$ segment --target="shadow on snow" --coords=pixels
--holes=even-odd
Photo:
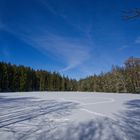
[[[112,120],[108,118],[99,118],[92,120],[88,122],[81,123],[76,125],[74,124],[68,127],[67,130],[62,133],[57,134],[59,135],[59,139],[56,135],[52,137],[50,137],[50,140],[53,139],[58,140],[56,139],[67,140],[138,140],[140,137],[140,100],[131,100],[123,104],[126,108],[126,110],[119,112],[121,113],[115,114],[114,113],[116,120]],[[60,136],[59,134],[63,134]]]
[[[38,140],[105,140],[109,139],[114,140],[138,140],[140,137],[140,100],[133,100],[127,101],[124,105],[126,109],[117,114],[113,114],[116,120],[112,120],[108,118],[102,117],[97,118],[90,121],[75,124],[64,121],[63,118],[71,114],[73,110],[78,108],[78,104],[71,102],[59,102],[55,100],[43,100],[35,101],[34,98],[12,98],[0,97],[0,110],[1,114],[0,115],[0,134],[6,133],[6,136],[2,139],[19,140],[25,140],[29,139]]]
[[[50,131],[55,130],[59,125],[64,123],[64,120],[56,122],[56,120],[60,120],[61,119],[65,116],[71,114],[72,110],[77,108],[78,103],[68,102],[59,102],[55,100],[33,100],[36,98],[12,98],[0,97],[0,134],[3,136],[2,139],[8,139],[12,140],[12,139],[16,140],[19,139],[21,140],[31,138],[31,137],[36,139],[36,137],[41,135],[43,130],[43,132],[47,132],[48,136]]]

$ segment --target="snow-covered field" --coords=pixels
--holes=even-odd
[[[0,140],[140,140],[140,95],[132,94],[124,94],[102,93],[98,93],[64,92],[26,92],[22,93],[0,93]]]

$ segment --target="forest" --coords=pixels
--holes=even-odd
[[[127,93],[140,93],[140,58],[129,57],[126,61],[125,61],[123,66],[122,67],[116,66],[112,66],[112,69],[108,72],[97,75],[89,76],[86,78],[78,80],[69,78],[68,76],[63,76],[60,74],[56,72],[51,72],[44,70],[35,70],[29,67],[27,67],[20,65],[19,66],[8,63],[2,62],[0,62],[0,92],[8,92],[29,91],[79,91],[100,92],[106,92]]]

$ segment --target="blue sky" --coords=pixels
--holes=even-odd
[[[109,71],[113,65],[121,65],[129,56],[140,57],[140,18],[134,20],[126,21],[122,19],[122,11],[140,7],[140,0],[67,0],[0,0],[0,61],[10,62],[16,64],[20,64],[31,67],[35,69],[42,69],[52,71],[57,71],[70,77],[79,79],[94,74],[98,74],[103,71],[104,72]]]

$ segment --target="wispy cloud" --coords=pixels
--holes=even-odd
[[[131,46],[127,45],[122,45],[119,49],[119,50],[123,50],[129,48]]]
[[[38,36],[27,36],[23,38],[26,42],[30,44],[37,49],[38,49],[43,53],[48,53],[52,54],[52,58],[54,56],[61,60],[59,61],[63,61],[65,62],[67,66],[66,67],[61,69],[61,72],[64,72],[77,67],[78,66],[82,64],[87,60],[90,58],[90,50],[88,46],[89,45],[86,45],[84,41],[61,36],[53,34],[49,34],[41,36],[43,35]]]
[[[48,0],[40,0],[41,3],[52,15],[57,16],[62,19],[68,24],[70,25],[77,30],[85,34],[86,32],[86,35],[88,30],[88,33],[90,28],[91,30],[92,23],[91,25],[92,21],[91,20],[90,25],[86,25],[86,29],[81,26],[81,25],[74,22],[75,21],[71,19],[67,13],[66,15],[67,8],[70,6],[68,5],[67,4],[68,7],[62,7],[57,6],[57,10],[52,3]]]
[[[48,0],[40,0],[40,1],[50,12],[51,13],[54,15],[58,15],[58,11],[57,13],[56,9],[54,9],[54,7],[50,4]]]
[[[140,44],[140,36],[138,37],[137,38],[135,41],[136,44]]]
[[[124,50],[125,49],[134,47],[136,44],[140,44],[140,36],[136,38],[135,41],[128,45],[123,45],[118,49],[120,50]]]
[[[60,72],[65,72],[75,68],[79,66],[88,60],[91,56],[90,52],[90,48],[88,45],[88,41],[83,38],[77,38],[60,36],[60,35],[53,33],[48,32],[50,31],[44,31],[43,27],[39,32],[35,33],[31,33],[29,29],[15,30],[10,28],[6,28],[8,32],[9,32],[16,36],[23,41],[41,52],[41,53],[46,54],[44,55],[50,54],[52,58],[55,57],[56,59],[65,63],[65,67],[60,70]]]
[[[83,33],[86,36],[82,37],[71,37],[59,35],[58,33],[52,32],[49,29],[49,31],[42,27],[36,27],[36,25],[33,25],[31,28],[27,27],[23,27],[27,25],[22,25],[22,27],[19,23],[19,26],[17,25],[16,29],[5,25],[0,23],[0,27],[6,26],[5,27],[5,31],[9,32],[26,43],[38,50],[42,53],[46,55],[50,54],[52,58],[56,58],[58,62],[59,61],[62,61],[65,66],[60,69],[60,72],[64,72],[74,69],[83,64],[91,58],[91,53],[90,46],[93,42],[91,38],[90,31],[92,27],[92,25],[87,27],[86,29],[83,29],[78,25],[74,23],[70,20],[68,19],[67,15],[63,14],[62,11],[56,11],[59,9],[55,9],[48,1],[49,0],[40,0],[40,1],[53,15],[58,16],[63,19],[69,24],[70,24],[76,29]]]

